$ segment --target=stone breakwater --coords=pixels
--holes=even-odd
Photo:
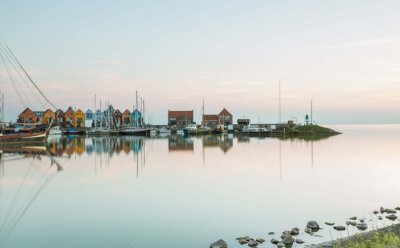
[[[274,232],[269,232],[268,236],[272,237],[269,242],[277,247],[291,247],[294,245],[304,245],[309,248],[332,248],[339,244],[341,247],[345,247],[350,242],[357,242],[358,239],[368,240],[378,233],[391,233],[396,235],[400,235],[400,224],[393,222],[398,221],[397,213],[400,213],[400,206],[393,209],[381,207],[379,210],[374,210],[372,213],[371,218],[360,218],[355,216],[350,218],[345,221],[345,225],[337,225],[332,222],[324,222],[325,228],[329,228],[330,232],[334,231],[339,232],[348,231],[349,228],[353,228],[357,230],[358,234],[345,238],[337,240],[333,240],[319,244],[307,244],[301,239],[301,235],[310,235],[316,237],[322,237],[317,234],[322,228],[317,221],[309,221],[305,226],[303,233],[300,228],[294,227],[289,230],[285,230],[280,234],[280,239],[276,238]],[[256,238],[248,236],[237,237],[236,240],[240,245],[251,247],[257,247],[267,241],[263,238],[259,237]],[[221,239],[210,244],[210,248],[227,248],[228,246],[226,241]],[[379,229],[374,229],[374,222],[376,225],[376,221],[382,221],[385,219],[393,223],[392,225]],[[369,229],[373,231],[366,231]]]

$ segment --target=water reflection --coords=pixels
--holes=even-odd
[[[63,170],[62,165],[45,149],[33,146],[31,147],[4,147],[0,148],[0,197],[1,201],[0,222],[0,246],[7,240],[29,209],[45,188],[55,176],[59,172]],[[22,171],[16,171],[21,163],[25,166]],[[6,164],[11,166],[6,167]]]
[[[168,223],[175,223],[176,219],[170,221],[163,215],[153,218],[160,210],[154,206],[171,204],[169,209],[179,209],[180,225],[184,227],[186,219],[195,218],[187,209],[197,209],[188,202],[181,202],[188,194],[181,185],[186,185],[192,196],[193,204],[200,204],[196,200],[207,203],[204,197],[211,194],[213,199],[225,199],[229,202],[219,202],[226,210],[230,206],[235,206],[227,216],[234,216],[243,209],[250,212],[254,211],[261,216],[264,211],[260,213],[248,206],[242,206],[236,201],[237,197],[229,197],[232,192],[241,192],[259,200],[258,204],[266,208],[272,204],[259,195],[269,195],[279,200],[282,195],[280,189],[293,182],[298,186],[298,178],[307,178],[310,168],[310,143],[311,145],[311,167],[314,168],[314,141],[275,139],[268,137],[257,137],[226,135],[218,135],[186,138],[178,135],[174,136],[152,138],[125,136],[90,137],[86,136],[69,136],[49,137],[48,142],[42,147],[38,146],[21,148],[1,148],[0,156],[1,186],[13,193],[1,194],[1,201],[7,205],[0,214],[0,247],[4,243],[29,211],[29,217],[25,224],[44,210],[30,208],[35,201],[41,207],[49,205],[55,210],[59,205],[52,199],[58,197],[60,189],[65,200],[63,204],[70,204],[68,198],[75,204],[95,204],[99,215],[92,219],[94,229],[107,215],[116,223],[125,223],[126,217],[133,215],[143,223],[150,221],[160,219]],[[145,236],[139,225],[129,224],[129,228],[119,227],[117,231],[134,230]],[[72,211],[69,218],[81,217],[79,211],[61,206],[62,211]],[[136,215],[129,210],[136,207],[149,211],[149,218],[145,213]],[[224,216],[225,211],[219,211],[208,204],[201,206],[210,213],[215,211]],[[302,164],[302,154],[305,160],[306,170],[299,169],[291,164]],[[105,199],[115,200],[119,208],[113,208]],[[15,236],[20,238],[24,231],[19,228]],[[42,193],[44,189],[52,194],[46,198]],[[203,237],[197,240],[208,242],[212,238]],[[162,221],[154,221],[153,226],[163,225]],[[83,190],[69,191],[74,186]],[[86,247],[103,247],[98,244]],[[224,187],[220,187],[219,181],[224,182]],[[261,174],[267,180],[259,180]],[[264,223],[269,223],[264,215]],[[203,243],[195,247],[204,247]],[[56,177],[56,182],[49,184]],[[244,184],[236,183],[246,180]],[[99,195],[107,197],[95,198]],[[66,228],[72,228],[65,223]],[[265,227],[258,226],[263,231]],[[124,214],[118,215],[119,211]]]

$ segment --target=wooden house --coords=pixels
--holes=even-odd
[[[79,128],[84,127],[85,121],[85,115],[83,111],[79,109],[78,110],[74,112],[73,117],[72,125],[76,128]]]
[[[127,109],[122,113],[122,119],[123,127],[130,127],[132,124],[132,115],[131,117],[132,113]]]
[[[218,115],[219,120],[219,124],[222,124],[226,126],[234,124],[233,123],[233,116],[229,111],[224,108],[223,109]]]
[[[119,128],[120,127],[122,126],[123,122],[122,118],[122,114],[120,110],[119,111],[118,109],[114,111],[113,117],[115,126]]]
[[[51,109],[47,109],[44,113],[43,115],[42,122],[44,124],[51,124],[54,120],[55,122],[55,111],[54,113]]]
[[[59,125],[63,124],[64,120],[64,113],[61,109],[57,109],[55,113],[56,125],[61,126]]]
[[[189,111],[172,111],[168,110],[168,125],[171,126],[185,126],[189,124],[193,123],[193,110]]]
[[[19,114],[17,122],[20,123],[36,123],[38,122],[38,118],[34,112],[29,108],[27,108],[20,114]]]
[[[73,125],[74,113],[74,109],[73,111],[72,107],[69,107],[65,113],[64,114],[64,122],[68,123],[72,125]]]
[[[132,121],[132,126],[142,127],[144,124],[142,116],[142,113],[137,109],[135,109],[132,113],[131,117]]]
[[[85,125],[84,126],[88,128],[93,127],[94,127],[94,114],[89,108],[85,113],[85,123],[84,121]]]

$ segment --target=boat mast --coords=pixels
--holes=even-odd
[[[205,110],[204,99],[202,99],[202,126],[204,126],[204,118]]]
[[[281,123],[281,83],[279,80],[279,123]]]
[[[145,102],[143,99],[143,106],[142,119],[143,121],[142,120],[142,125],[145,126]]]
[[[311,126],[313,123],[313,102],[311,98],[311,102],[310,106],[311,110],[310,112],[310,116]]]
[[[139,127],[138,126],[138,92],[136,89],[136,109],[134,109],[135,115],[134,113],[135,121],[135,128]]]
[[[97,122],[97,113],[96,106],[97,108],[96,103],[97,97],[95,93],[94,111],[95,116],[94,120],[95,118],[95,123],[94,127],[96,130]]]

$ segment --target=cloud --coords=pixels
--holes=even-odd
[[[327,49],[347,48],[361,47],[378,45],[382,45],[394,43],[400,43],[400,37],[390,37],[386,38],[374,39],[370,39],[359,41],[357,41],[340,44],[322,47],[322,48]]]
[[[368,65],[375,67],[380,68],[388,69],[393,71],[400,72],[400,63],[390,63],[379,60],[370,60],[369,62],[368,60]]]

